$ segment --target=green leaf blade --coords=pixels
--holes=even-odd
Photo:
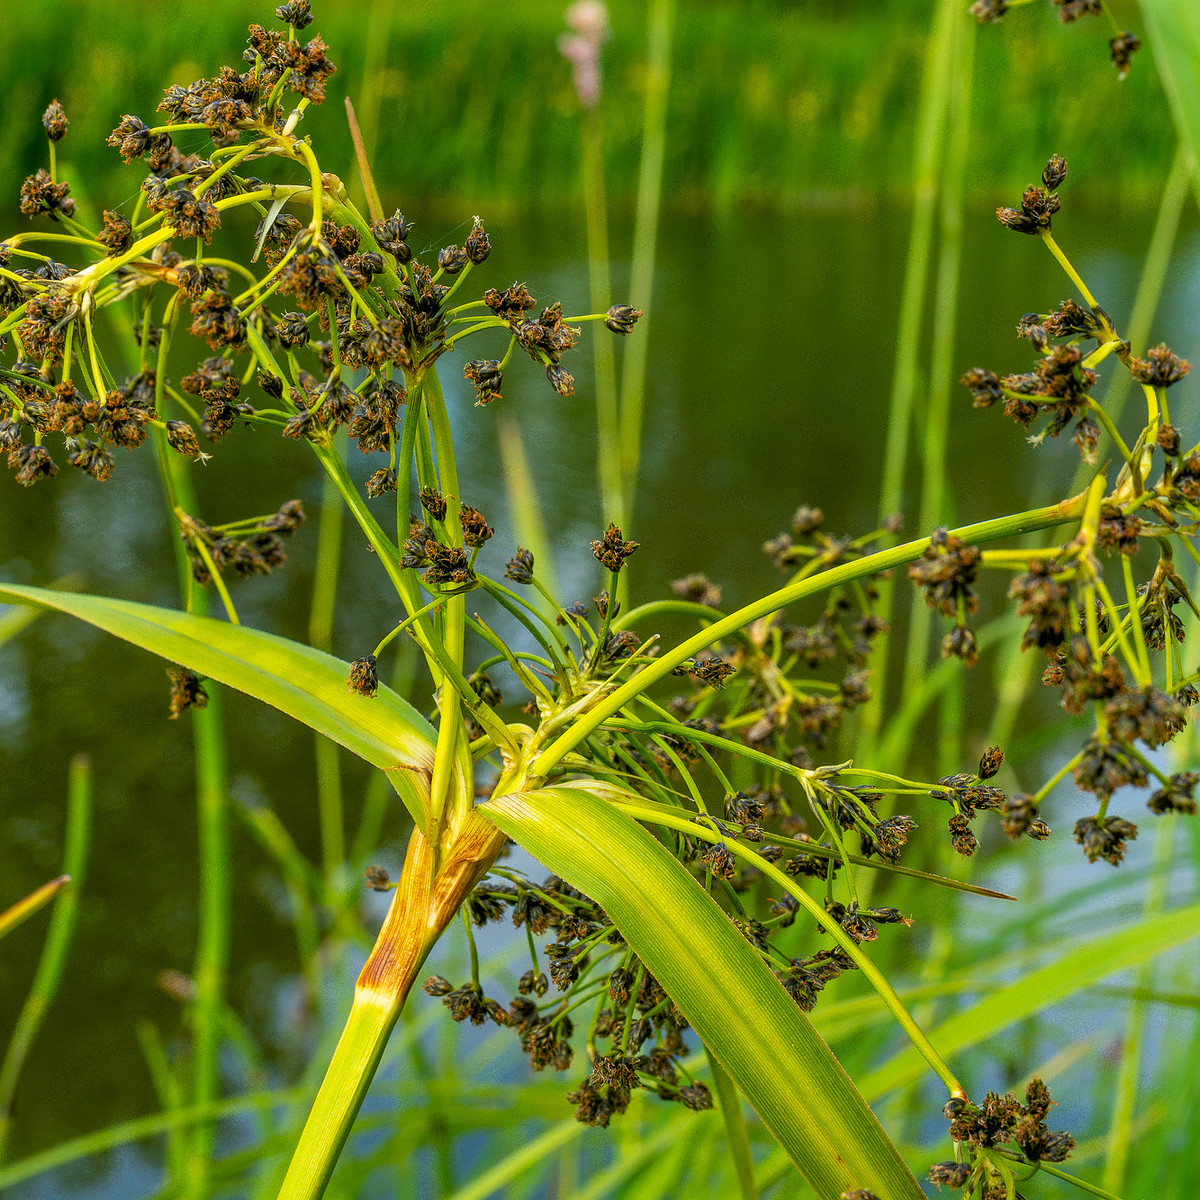
[[[0,601],[56,610],[75,617],[190,670],[262,700],[341,745],[384,772],[420,827],[428,829],[430,780],[433,768],[435,735],[433,729],[409,703],[382,684],[374,699],[352,694],[347,687],[347,664],[331,655],[267,632],[174,610],[103,597],[6,583],[0,585]]]
[[[548,867],[603,906],[626,940],[671,996],[821,1199],[837,1200],[843,1191],[866,1188],[892,1200],[917,1200],[923,1192],[834,1055],[742,935],[677,860],[638,823],[581,786],[511,794],[489,800],[480,810]]]

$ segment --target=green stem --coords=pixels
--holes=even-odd
[[[667,103],[670,81],[670,54],[675,0],[654,0],[649,9],[642,154],[640,163],[629,290],[629,302],[645,311],[635,337],[627,340],[623,350],[619,413],[620,471],[624,492],[624,514],[627,521],[632,519],[639,473],[648,344],[648,324],[653,302],[653,282],[665,152]]]
[[[334,619],[344,518],[341,496],[334,479],[327,474],[323,479],[314,580],[309,617],[309,643],[316,649],[332,652]],[[326,886],[334,896],[344,888],[345,865],[345,841],[342,790],[338,749],[332,741],[319,734],[315,736],[317,800],[321,834],[322,855]],[[345,438],[338,438],[330,452],[339,455]]]
[[[20,1013],[0,1069],[0,1159],[2,1163],[13,1116],[13,1103],[23,1066],[57,992],[73,938],[80,896],[84,885],[91,831],[92,807],[91,764],[87,756],[79,755],[72,760],[68,782],[68,796],[63,871],[73,884],[63,890],[53,911],[33,982]]]
[[[917,368],[930,263],[944,127],[950,101],[950,77],[955,29],[963,22],[959,0],[939,0],[934,14],[923,79],[914,153],[913,204],[895,356],[880,495],[880,516],[882,520],[902,510],[907,459],[917,384]],[[873,697],[859,712],[860,747],[864,756],[870,758],[881,726],[883,705],[887,690],[888,655],[880,648],[872,655]],[[880,583],[879,613],[886,619],[892,614],[894,584],[887,580]]]
[[[603,520],[626,526],[621,469],[620,416],[618,406],[613,349],[610,338],[594,337],[592,341],[595,378],[598,448],[597,461]],[[605,311],[610,303],[609,255],[603,163],[603,130],[598,109],[584,109],[581,124],[584,191],[589,259],[590,303],[593,312]]]

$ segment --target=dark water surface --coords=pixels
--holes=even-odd
[[[759,544],[786,526],[797,503],[821,504],[832,530],[859,533],[875,525],[908,222],[906,213],[804,213],[739,221],[665,220],[649,334],[651,340],[642,488],[632,529],[643,548],[631,563],[635,600],[661,596],[672,578],[702,570],[723,585],[727,608],[779,583]],[[75,943],[59,996],[27,1065],[10,1149],[14,1158],[158,1106],[136,1038],[139,1024],[151,1024],[168,1046],[183,1036],[180,1005],[157,985],[162,970],[190,971],[195,950],[198,884],[191,733],[187,721],[166,722],[166,681],[159,660],[64,618],[46,617],[0,650],[0,908],[59,871],[68,761],[82,751],[93,759],[97,802],[92,856]],[[564,595],[590,598],[600,583],[587,543],[602,529],[595,484],[589,341],[591,325],[575,358],[577,395],[562,400],[527,362],[507,373],[502,404],[479,410],[453,359],[442,370],[462,450],[462,497],[485,511],[498,532],[480,564],[497,576],[516,541],[507,516],[494,424],[500,407],[517,414],[555,546]],[[172,546],[150,454],[122,458],[104,487],[69,470],[29,491],[0,476],[0,578],[39,584],[81,572],[87,591],[176,604]],[[308,1052],[296,1044],[297,960],[282,884],[260,850],[235,826],[235,912],[229,997],[285,1082]],[[1069,284],[1036,240],[1008,234],[986,213],[968,214],[955,369],[1026,370],[1031,354],[1012,332],[1018,316],[1071,296]],[[1034,450],[998,411],[976,412],[956,385],[950,454],[957,524],[1048,501],[1068,486],[1078,458],[1066,439]],[[265,707],[227,695],[230,789],[237,801],[268,804],[314,862],[320,859],[311,734]],[[303,447],[259,431],[237,430],[196,473],[206,520],[269,512],[294,495],[316,510],[321,482]],[[1119,327],[1127,322],[1152,213],[1062,214],[1055,233]],[[491,227],[495,250],[478,288],[526,278],[538,299],[563,298],[567,311],[586,311],[587,277],[579,228],[548,222],[542,229]],[[348,525],[334,650],[348,660],[368,652],[397,616],[381,571]],[[272,577],[234,585],[244,623],[304,637],[316,539],[314,521],[290,545],[291,561]],[[1199,353],[1200,246],[1194,229],[1181,239],[1155,332],[1188,358]],[[0,1043],[12,1027],[45,935],[45,913],[0,943]],[[57,1177],[55,1195],[135,1196],[154,1185],[155,1173],[137,1155],[124,1152],[110,1163],[104,1187],[87,1172]],[[397,803],[376,858],[396,870],[403,820]],[[344,758],[348,816],[355,821],[365,780],[357,765]],[[467,229],[422,226],[434,245],[461,239]],[[500,341],[470,347],[462,359],[502,353]],[[616,265],[614,294],[620,298],[628,267]],[[21,1195],[48,1195],[43,1181]]]

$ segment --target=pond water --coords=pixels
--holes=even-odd
[[[631,563],[635,600],[663,595],[674,577],[701,570],[723,586],[728,607],[777,585],[779,577],[758,549],[803,502],[821,504],[831,529],[856,534],[875,525],[908,222],[902,211],[757,215],[736,220],[666,219],[649,322],[650,354],[642,488],[630,534],[644,547]],[[10,1152],[14,1158],[158,1106],[139,1051],[138,1027],[148,1022],[168,1045],[181,1036],[179,1004],[157,985],[161,972],[191,970],[196,934],[196,834],[189,723],[166,723],[166,684],[159,660],[64,619],[44,618],[0,650],[0,907],[58,872],[68,759],[81,751],[93,760],[97,804],[93,850],[77,936],[63,985],[28,1065]],[[148,452],[123,459],[105,487],[67,471],[27,492],[0,474],[0,578],[40,584],[77,572],[88,591],[174,604],[173,552]],[[506,373],[503,408],[517,415],[553,542],[563,594],[590,598],[599,584],[587,545],[603,526],[596,496],[588,338],[576,356],[577,394],[562,400],[528,363]],[[1052,307],[1072,292],[1037,240],[1016,238],[989,217],[998,197],[969,213],[954,368],[1027,369],[1030,351],[1012,332],[1022,312]],[[238,828],[230,999],[286,1080],[296,1068],[296,957],[279,880],[259,850]],[[1069,486],[1078,457],[1067,441],[1034,449],[998,411],[977,412],[956,385],[950,454],[957,524],[1044,502]],[[311,735],[263,707],[235,696],[228,697],[231,791],[238,802],[270,804],[303,851],[320,860]],[[271,511],[295,495],[317,510],[321,482],[301,448],[246,429],[231,436],[197,476],[207,520]],[[557,219],[531,228],[512,219],[489,223],[494,249],[479,287],[525,278],[538,299],[563,298],[567,311],[586,311],[582,229]],[[1067,211],[1055,222],[1058,237],[1120,329],[1127,320],[1153,213]],[[477,409],[453,361],[442,371],[463,455],[464,499],[483,509],[498,532],[489,552],[494,574],[516,541],[507,515],[493,409]],[[397,615],[378,566],[351,531],[344,548],[334,652],[348,659],[367,653]],[[236,587],[243,622],[303,637],[312,577],[315,523],[293,540],[285,569]],[[1200,350],[1195,314],[1200,291],[1200,239],[1192,228],[1180,240],[1154,334],[1194,361]],[[101,1176],[73,1171],[17,1189],[13,1196],[136,1196],[153,1187],[155,1174],[136,1153],[109,1160]],[[0,944],[0,1041],[11,1029],[44,936],[44,915]],[[404,827],[397,804],[373,857],[396,872]],[[356,815],[364,777],[345,759],[348,814]],[[468,226],[422,225],[432,245],[461,240]],[[628,267],[614,266],[614,295],[620,298]],[[470,358],[499,353],[500,342],[470,348]],[[971,727],[983,728],[988,702],[980,698]],[[920,478],[908,479],[914,508]]]

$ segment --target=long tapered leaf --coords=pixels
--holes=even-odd
[[[370,699],[348,692],[346,663],[326,653],[269,633],[174,610],[108,598],[5,583],[0,584],[0,602],[35,605],[69,614],[191,670],[260,699],[338,743],[385,772],[421,829],[429,827],[429,783],[433,766],[435,733],[421,715],[405,700],[381,684],[376,697]]]
[[[636,821],[580,786],[515,793],[488,801],[480,810],[550,869],[601,905],[639,958],[670,995],[822,1200],[836,1200],[843,1192],[866,1188],[892,1200],[922,1197],[921,1189],[834,1055],[734,925],[679,862]]]

